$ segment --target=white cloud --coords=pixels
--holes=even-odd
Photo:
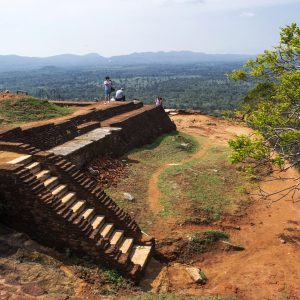
[[[240,15],[240,17],[245,18],[251,18],[255,16],[255,13],[251,12],[242,12]]]

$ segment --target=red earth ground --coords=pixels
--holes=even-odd
[[[225,296],[233,296],[239,299],[251,300],[256,299],[300,299],[300,215],[299,193],[296,193],[292,202],[291,195],[269,206],[270,202],[278,200],[279,194],[265,200],[257,196],[252,196],[254,203],[247,211],[243,217],[227,220],[233,228],[239,226],[241,230],[225,230],[230,233],[231,241],[235,244],[243,245],[246,250],[239,252],[231,252],[207,253],[202,256],[200,260],[194,262],[193,265],[203,270],[209,279],[207,284],[203,286],[194,285],[182,270],[182,266],[175,264],[165,267],[159,272],[160,265],[152,261],[148,273],[155,272],[160,274],[153,280],[150,273],[144,282],[146,286],[151,286],[156,291],[165,291],[170,290],[178,292],[183,292],[194,295],[207,294]],[[179,130],[195,136],[207,136],[211,144],[227,144],[227,141],[237,134],[250,134],[251,130],[241,124],[234,124],[227,121],[200,115],[192,115],[186,116],[179,115],[171,117]],[[150,208],[156,212],[160,211],[159,200],[160,193],[157,187],[157,179],[166,166],[162,166],[152,177],[149,188],[151,192],[151,199]],[[280,181],[260,182],[261,187],[268,192],[274,192],[290,185],[291,181],[278,180]],[[161,238],[167,237],[163,224],[157,224],[151,235]],[[177,232],[191,232],[203,229],[201,225],[177,229]],[[285,177],[295,177],[299,176],[298,172],[292,168],[285,173]],[[203,155],[205,148],[196,155]]]

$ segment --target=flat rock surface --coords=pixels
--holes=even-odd
[[[115,128],[105,127],[103,128],[98,128],[91,131],[85,134],[79,136],[74,139],[76,140],[83,140],[98,141],[115,131],[121,130],[121,128]]]
[[[48,152],[52,152],[57,155],[61,155],[66,156],[76,152],[77,151],[93,143],[92,141],[88,140],[79,140],[75,139],[53,148]]]

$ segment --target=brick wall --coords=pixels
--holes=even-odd
[[[152,143],[155,139],[163,134],[176,130],[176,126],[170,119],[161,106],[157,107],[152,107],[148,109],[141,113],[129,118],[122,121],[111,124],[111,126],[116,127],[121,127],[120,136],[126,146],[127,147],[123,149],[124,153],[135,147],[140,147],[146,144]]]
[[[77,127],[78,126],[87,122],[96,121],[101,121],[119,114],[124,113],[144,106],[141,102],[136,103],[130,102],[122,105],[110,107],[106,109],[92,110],[73,117],[65,121],[37,126],[33,126],[28,128],[15,128],[8,130],[0,131],[0,141],[13,142],[26,143],[43,150],[47,150],[72,139],[80,134],[80,133]]]
[[[109,240],[98,236],[92,238],[88,235],[92,230],[91,226],[83,222],[79,223],[68,222],[65,217],[56,213],[59,201],[26,169],[21,165],[12,165],[6,164],[0,166],[0,195],[1,199],[0,212],[1,222],[20,231],[28,233],[32,238],[41,243],[61,251],[69,248],[77,254],[92,257],[95,261],[110,267],[118,269],[121,273],[136,280],[140,270],[139,265],[134,265],[130,260],[128,254],[123,254],[117,249],[109,243]]]

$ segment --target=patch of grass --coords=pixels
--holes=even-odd
[[[128,176],[120,181],[116,187],[111,187],[106,190],[107,194],[111,196],[117,203],[134,217],[145,232],[152,225],[154,217],[155,217],[148,207],[148,189],[149,181],[153,173],[163,165],[171,163],[177,163],[191,156],[200,146],[199,142],[188,135],[176,132],[162,136],[152,144],[139,149],[135,149],[123,157],[122,159],[126,160],[127,164]],[[131,202],[124,199],[123,192],[127,192],[134,196],[135,200]]]
[[[163,162],[169,163],[176,162],[176,160],[180,160],[186,157],[186,155],[191,154],[198,150],[199,144],[197,140],[191,136],[181,132],[172,132],[174,133],[167,134],[160,137],[153,143],[145,146],[141,148],[136,148],[131,151],[126,155],[129,157],[135,159],[148,164],[154,164],[159,166]]]
[[[4,101],[0,101],[0,126],[21,124],[23,123],[42,120],[66,115],[71,113],[73,111],[67,107],[61,107],[46,101],[43,101],[33,97],[25,97],[23,98],[13,99],[9,99]]]
[[[162,216],[167,217],[171,216],[176,217],[183,222],[194,220],[199,224],[208,224],[219,219],[225,214],[230,214],[238,211],[241,203],[246,200],[246,196],[240,193],[247,182],[246,176],[236,171],[236,169],[227,162],[228,152],[228,148],[224,147],[214,147],[209,148],[206,153],[202,158],[193,160],[181,165],[170,167],[161,174],[158,185],[162,194],[161,203],[163,206]]]
[[[183,295],[179,295],[174,293],[164,294],[155,294],[147,293],[149,294],[145,294],[134,297],[127,298],[123,298],[123,299],[138,300],[234,300],[236,299],[231,297],[213,296],[199,296]]]

